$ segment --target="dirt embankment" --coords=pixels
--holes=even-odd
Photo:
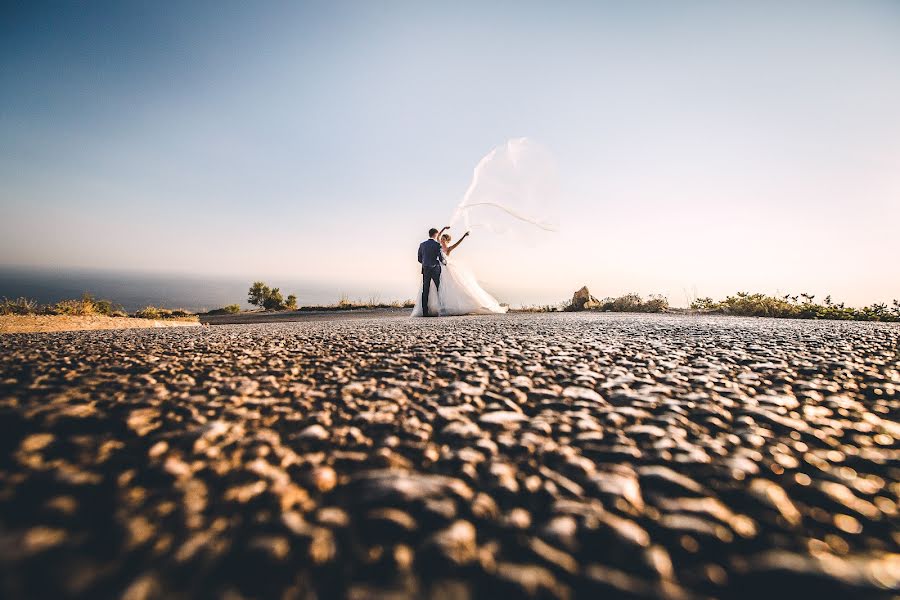
[[[22,333],[68,331],[169,327],[200,326],[199,322],[195,320],[165,320],[143,319],[127,317],[113,317],[97,315],[85,316],[53,315],[0,315],[0,333]]]

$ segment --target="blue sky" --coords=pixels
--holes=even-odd
[[[415,287],[414,249],[426,229],[449,219],[482,155],[510,137],[528,136],[543,143],[558,160],[562,183],[559,235],[539,248],[519,248],[505,240],[473,237],[458,251],[489,289],[511,303],[560,299],[587,282],[598,295],[661,292],[683,305],[685,295],[720,295],[742,289],[827,293],[857,304],[900,297],[900,235],[900,2],[464,2],[156,3],[150,2],[4,3],[0,25],[0,264],[145,270],[360,283],[391,297]]]

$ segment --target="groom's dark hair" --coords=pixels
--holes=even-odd
[[[431,228],[429,231],[429,238],[433,238],[439,231],[435,228]]]

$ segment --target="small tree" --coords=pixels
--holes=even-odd
[[[252,305],[264,308],[266,300],[269,296],[271,292],[270,288],[263,282],[257,281],[252,284],[249,290],[248,297],[248,302]]]
[[[248,292],[248,302],[265,310],[283,310],[287,308],[296,309],[297,305],[297,298],[294,294],[289,295],[286,302],[279,288],[269,288],[264,282],[258,281],[253,283]]]
[[[263,308],[266,310],[280,310],[284,308],[284,299],[279,288],[272,288],[263,302]]]

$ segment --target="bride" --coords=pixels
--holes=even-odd
[[[452,238],[446,231],[450,227],[443,227],[438,236],[446,261],[445,267],[441,269],[440,284],[437,291],[432,281],[428,304],[428,313],[443,316],[475,314],[484,314],[505,313],[508,309],[502,306],[480,286],[471,272],[458,262],[452,260],[451,254],[470,233],[465,234],[455,243],[451,245]],[[416,305],[411,316],[422,316],[422,295],[420,291]]]

